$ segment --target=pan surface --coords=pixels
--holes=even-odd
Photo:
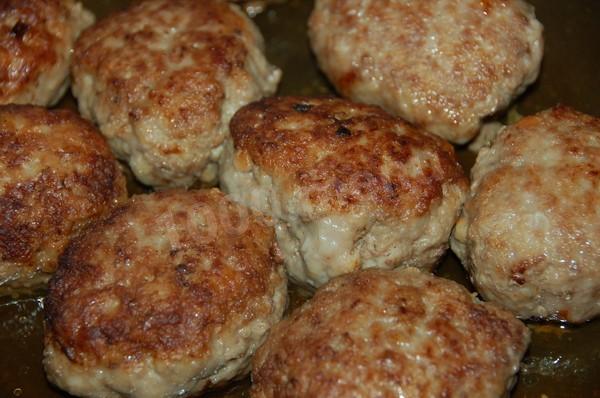
[[[516,111],[526,115],[562,103],[593,115],[600,116],[600,23],[600,0],[530,0],[536,8],[536,15],[545,26],[545,55],[540,79],[516,102]],[[515,398],[600,397],[600,318],[580,326],[574,327],[543,323],[527,323],[533,333],[532,343],[522,366],[518,383],[512,394]],[[47,384],[42,367],[42,291],[25,297],[13,298],[0,298],[0,398],[9,397],[48,398],[69,396]],[[324,95],[333,93],[332,88],[319,72],[309,48],[306,32],[306,21],[312,6],[311,0],[290,0],[269,7],[255,18],[265,38],[269,60],[280,67],[284,73],[278,94]],[[469,286],[464,271],[453,254],[448,253],[437,271],[439,275],[453,279]],[[128,1],[108,0],[86,0],[84,4],[100,18],[127,5]],[[249,379],[230,385],[227,389],[213,392],[208,397],[247,397]],[[291,308],[296,307],[310,295],[292,286]],[[458,147],[458,153],[464,167],[468,171],[475,157],[464,148]],[[66,97],[59,106],[75,107],[73,97]]]

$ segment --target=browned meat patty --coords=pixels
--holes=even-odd
[[[14,289],[35,287],[46,281],[57,265],[58,257],[70,239],[91,221],[101,216],[126,199],[125,179],[107,144],[97,130],[90,124],[71,111],[63,110],[49,111],[43,108],[23,105],[0,105],[0,294],[12,293]]]
[[[95,17],[78,2],[71,0],[0,0],[0,104],[16,103],[21,104],[32,104],[45,106],[55,104],[63,95],[69,84],[69,65],[74,44],[81,31],[93,23]]]
[[[471,193],[453,235],[452,248],[461,259],[469,272],[472,280],[483,297],[502,305],[522,318],[538,318],[582,322],[600,314],[600,119],[560,106],[525,118],[500,132],[491,147],[482,149],[472,170]]]
[[[422,397],[485,397],[496,398],[504,395],[510,388],[530,339],[527,327],[510,314],[493,305],[479,301],[464,288],[454,282],[427,274],[413,268],[398,270],[366,270],[336,278],[319,290],[314,297],[273,329],[264,345],[258,350],[253,362],[251,397],[258,398],[361,397],[365,398]]]
[[[73,88],[81,113],[97,123],[118,157],[128,162],[137,178],[146,184],[162,188],[169,186],[189,186],[195,183],[216,184],[217,164],[228,129],[229,120],[238,108],[275,91],[282,72],[267,63],[263,53],[263,39],[253,22],[235,6],[219,0],[149,0],[137,4],[100,22],[84,33],[76,45],[72,70],[74,78]]]
[[[129,203],[113,212],[109,218],[91,227],[80,237],[72,242],[61,259],[60,267],[51,281],[45,304],[46,316],[44,364],[49,380],[71,394],[88,397],[115,397],[146,398],[185,397],[244,375],[249,371],[250,357],[262,342],[269,328],[281,319],[287,299],[285,271],[280,259],[272,227],[259,215],[231,202],[219,190],[186,192],[170,191],[133,197]]]
[[[402,0],[317,0],[309,24],[309,32],[312,46],[322,69],[340,93],[354,100],[379,105],[391,112],[452,142],[465,143],[478,133],[483,118],[503,109],[537,77],[543,53],[542,25],[535,18],[533,7],[521,0],[430,0],[424,1]]]
[[[467,191],[467,181],[450,145],[441,139],[414,128],[376,107],[357,104],[341,99],[322,99],[298,97],[264,99],[242,108],[231,121],[232,140],[227,142],[221,164],[221,185],[234,199],[274,217],[279,242],[290,276],[297,282],[318,286],[334,276],[368,267],[391,268],[410,265],[430,269],[448,247],[448,239]]]

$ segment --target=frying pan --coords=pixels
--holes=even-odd
[[[526,115],[562,103],[596,116],[600,115],[600,0],[529,0],[536,8],[537,17],[545,26],[545,54],[540,79],[515,103],[516,111]],[[511,395],[516,398],[600,397],[600,319],[578,326],[569,326],[547,323],[527,323],[533,334],[532,343],[522,365],[518,383]],[[42,291],[27,296],[16,298],[0,298],[0,397],[49,398],[69,396],[47,384],[42,367]],[[312,7],[311,0],[288,0],[271,6],[254,18],[265,36],[268,59],[284,71],[279,94],[325,95],[334,92],[318,68],[309,48],[306,33],[306,21]],[[454,255],[448,252],[436,273],[471,287],[462,268]],[[100,17],[127,5],[128,1],[110,0],[88,0],[83,2]],[[226,389],[210,393],[208,397],[248,397],[249,378],[229,385]],[[469,171],[475,156],[465,148],[459,146],[456,150],[465,169]],[[311,294],[291,286],[291,308],[296,307]],[[74,107],[74,99],[68,95],[59,106]]]

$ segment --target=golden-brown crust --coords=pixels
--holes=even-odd
[[[51,281],[46,302],[47,337],[62,350],[71,362],[85,366],[126,366],[149,356],[157,360],[203,360],[219,351],[212,345],[232,322],[239,327],[257,318],[270,316],[273,309],[269,303],[274,291],[282,285],[281,261],[273,230],[263,218],[230,201],[218,190],[188,192],[166,191],[149,195],[136,196],[106,219],[89,228],[85,234],[73,241],[62,257],[59,269]]]
[[[152,0],[138,3],[101,21],[83,33],[77,42],[73,58],[73,91],[78,100],[80,110],[84,116],[97,122],[118,157],[128,161],[137,177],[147,184],[155,186],[189,186],[197,179],[206,179],[202,174],[205,167],[212,159],[211,151],[220,145],[226,136],[229,119],[238,107],[273,91],[281,73],[268,64],[262,54],[263,42],[259,32],[250,19],[235,6],[225,1],[163,0]]]
[[[54,101],[68,75],[68,65],[73,44],[83,25],[88,25],[93,19],[90,14],[81,11],[73,0],[3,0],[0,4],[0,103],[33,103],[41,105],[47,105]],[[81,21],[72,20],[81,16]]]
[[[179,120],[179,134],[195,125],[204,127],[197,134],[210,130],[220,121],[220,106],[224,95],[222,86],[219,81],[222,75],[231,75],[244,67],[247,50],[240,36],[249,41],[253,40],[243,18],[231,11],[226,2],[218,1],[197,2],[186,0],[170,1],[152,1],[134,6],[100,21],[81,35],[76,44],[73,62],[74,78],[78,79],[83,73],[92,73],[107,86],[113,107],[128,109],[130,119],[139,120],[158,110],[155,106],[163,107],[169,119]],[[160,46],[160,40],[167,42],[172,39],[161,37],[161,33],[149,28],[143,29],[132,28],[151,20],[159,27],[179,26],[173,32],[175,39],[182,44],[166,53]],[[148,87],[149,75],[169,68],[170,64],[191,64],[193,68],[181,67],[182,71],[163,81],[159,81],[161,87]],[[135,106],[136,96],[147,95],[149,100],[148,107]],[[197,30],[192,28],[213,25],[217,32]],[[179,150],[175,148],[161,148],[164,154]],[[193,18],[186,20],[183,27],[178,21],[191,14]],[[187,14],[177,14],[179,8],[187,8]],[[187,91],[192,98],[175,95]],[[202,43],[201,51],[194,47],[194,42]]]
[[[314,206],[335,211],[345,211],[356,206],[371,206],[374,211],[403,216],[412,215],[418,216],[427,213],[431,205],[443,197],[443,189],[446,184],[466,187],[467,180],[455,157],[453,147],[442,140],[419,130],[373,106],[357,104],[342,99],[297,97],[266,98],[242,108],[233,118],[230,127],[237,155],[236,159],[241,166],[248,160],[259,166],[264,172],[282,181],[282,185],[290,190],[297,189]]]
[[[71,237],[92,220],[108,211],[126,198],[125,180],[117,163],[104,140],[94,127],[71,111],[65,110],[48,111],[42,108],[31,106],[8,105],[0,107],[0,276],[3,282],[30,277],[39,272],[53,272],[56,266],[58,256]]]
[[[411,1],[381,0],[317,0],[309,24],[311,43],[320,65],[341,94],[355,100],[380,105],[391,112],[453,142],[464,143],[477,134],[483,118],[503,108],[537,77],[543,50],[542,27],[536,19],[531,6],[522,0],[459,0]]]
[[[507,312],[477,300],[464,288],[453,282],[409,268],[400,271],[364,270],[334,279],[318,291],[313,298],[272,329],[267,341],[256,353],[253,363],[251,396],[255,398],[278,397],[404,397],[461,396],[496,397],[502,396],[529,343],[529,329]]]
[[[4,23],[0,24],[0,62],[2,74],[0,78],[0,97],[4,99],[10,98],[15,93],[22,90],[37,79],[41,71],[54,65],[58,58],[58,54],[54,51],[55,43],[59,39],[52,34],[44,22],[45,19],[65,19],[67,11],[60,0],[41,1],[37,0],[7,0],[0,3],[0,20]],[[10,68],[15,56],[20,57],[23,66],[19,68]]]

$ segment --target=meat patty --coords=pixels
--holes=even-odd
[[[463,143],[477,135],[483,118],[507,107],[511,100],[537,78],[543,52],[542,26],[535,18],[533,7],[521,0],[436,0],[422,1],[400,0],[317,0],[309,22],[309,33],[312,46],[322,69],[340,93],[354,100],[380,105],[387,110],[452,142]]]
[[[523,119],[501,131],[491,147],[481,150],[472,171],[471,192],[452,237],[452,247],[470,273],[472,281],[484,298],[499,303],[522,318],[538,318],[577,322],[582,322],[600,314],[600,119],[583,114],[563,106],[559,106]]]
[[[32,104],[46,106],[54,104],[62,97],[69,84],[69,66],[74,43],[81,31],[92,24],[94,20],[93,15],[74,0],[1,0],[0,5],[0,104],[16,103],[21,104]]]
[[[83,115],[97,122],[118,157],[127,161],[138,179],[154,187],[179,186],[187,187],[198,181],[204,184],[216,184],[217,164],[228,129],[229,120],[239,107],[275,91],[282,72],[267,63],[263,53],[263,39],[253,22],[235,6],[219,0],[149,0],[137,4],[100,22],[84,33],[76,45],[72,70],[74,78],[73,91]]]
[[[501,397],[511,388],[530,339],[529,329],[509,313],[493,305],[479,301],[463,287],[454,282],[423,273],[413,267],[400,270],[365,270],[336,278],[319,290],[314,297],[273,329],[264,345],[258,350],[253,362],[251,398],[347,397]]]
[[[13,293],[13,289],[36,287],[46,281],[57,265],[58,257],[70,239],[91,221],[101,216],[127,198],[125,180],[117,162],[103,138],[93,126],[71,111],[63,110],[50,111],[39,107],[23,105],[0,105],[0,294]]]
[[[146,398],[185,397],[247,374],[251,355],[263,340],[268,329],[282,318],[287,296],[285,273],[271,227],[262,217],[230,201],[219,190],[186,192],[170,191],[133,197],[129,203],[113,212],[109,218],[93,226],[69,245],[51,282],[45,304],[46,316],[44,364],[49,379],[61,388],[77,396]]]
[[[289,274],[296,282],[318,286],[334,276],[368,267],[390,268],[410,265],[430,269],[447,248],[449,235],[467,191],[467,181],[450,145],[441,139],[414,128],[376,107],[356,104],[340,99],[321,99],[301,97],[267,98],[242,108],[233,118],[230,126],[232,139],[226,143],[221,165],[221,186],[236,200],[272,216]]]

